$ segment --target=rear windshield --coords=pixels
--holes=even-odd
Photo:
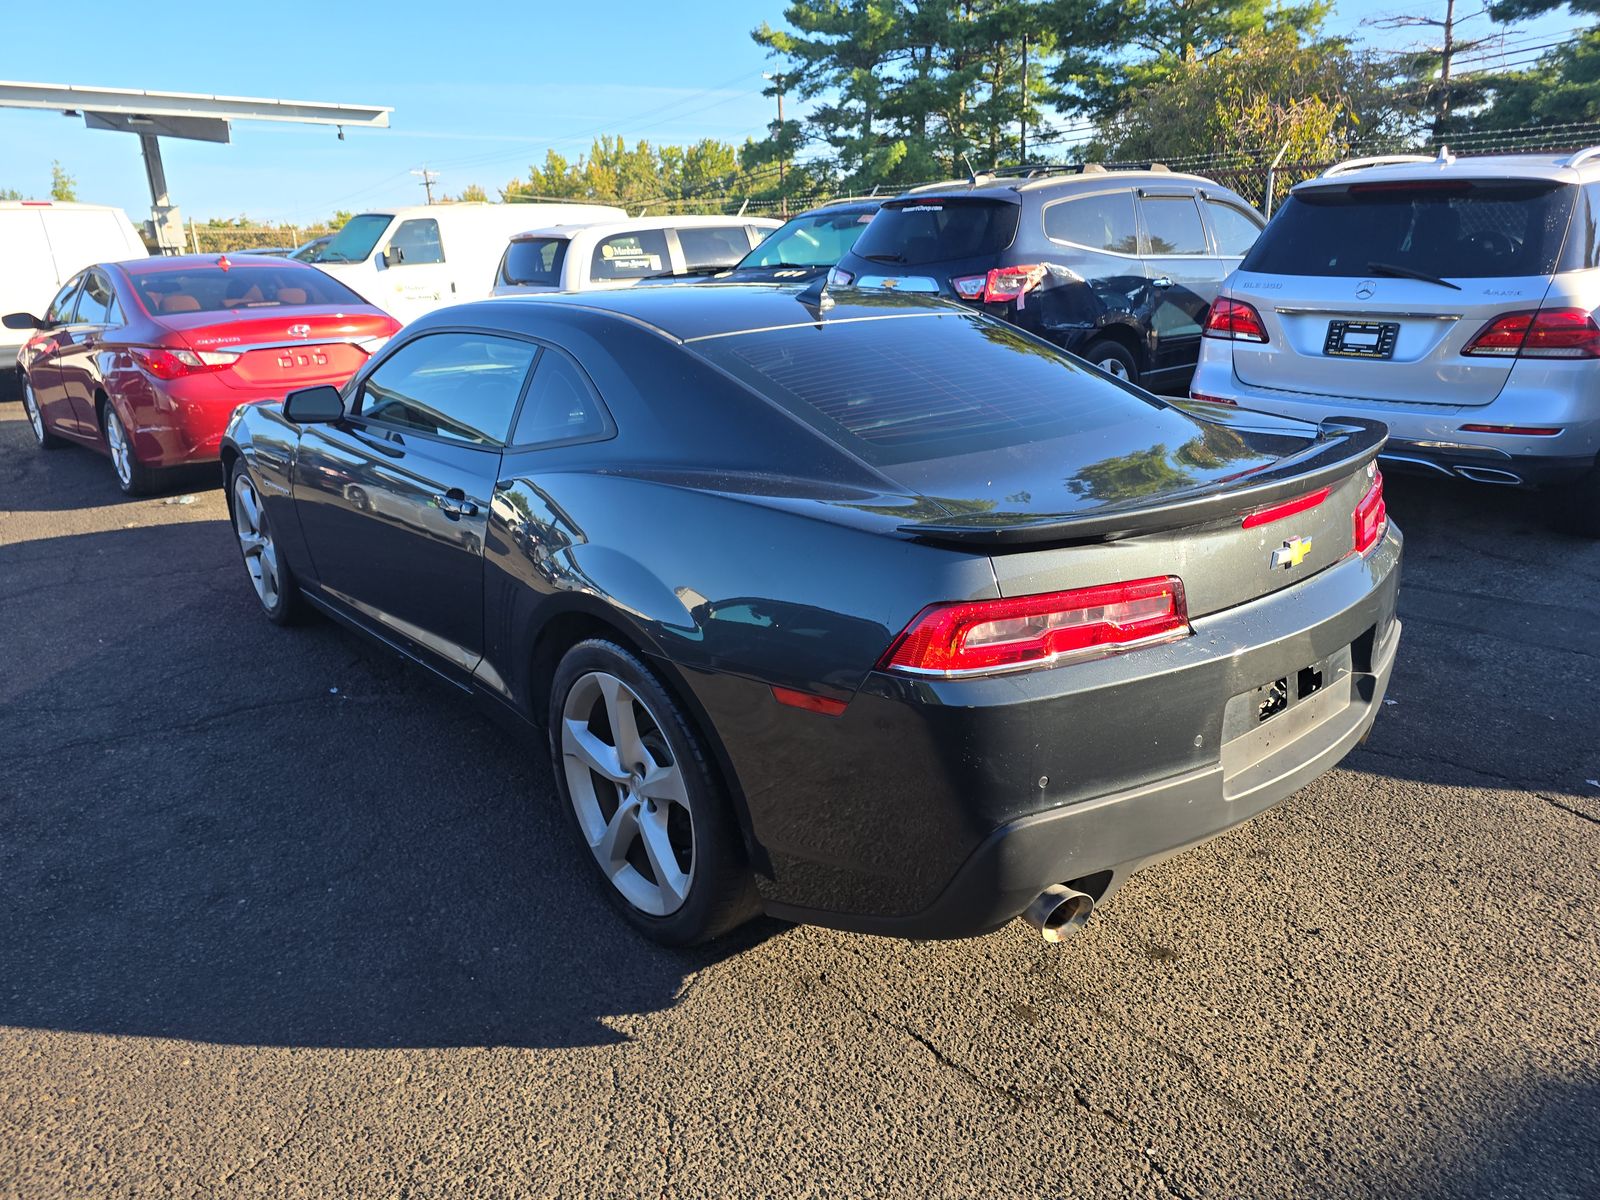
[[[1159,402],[1145,400],[1093,374],[1065,354],[1007,325],[975,314],[942,313],[850,321],[742,334],[693,342],[694,349],[868,463],[884,465],[1001,448],[1117,424]]]
[[[983,257],[998,253],[1010,244],[1017,230],[1020,205],[1003,201],[956,198],[928,198],[892,203],[880,209],[853,248],[856,255],[880,262],[918,264]]]
[[[724,268],[734,266],[750,249],[750,240],[744,225],[729,226],[684,226],[676,230],[686,270],[690,272],[704,271],[711,268]]]
[[[367,303],[347,287],[314,268],[286,266],[280,269],[253,267],[235,268],[206,267],[132,274],[133,285],[147,311],[155,315],[308,305],[365,307]]]
[[[559,238],[541,238],[512,241],[503,257],[500,269],[500,283],[508,285],[538,285],[559,286],[568,240]]]
[[[1277,275],[1355,277],[1376,273],[1386,265],[1445,279],[1532,276],[1554,272],[1571,212],[1575,188],[1561,184],[1485,181],[1423,181],[1414,183],[1354,184],[1347,188],[1317,188],[1293,193],[1269,224],[1241,264],[1241,270]]]
[[[774,231],[739,263],[739,269],[832,266],[849,252],[874,215],[871,211],[835,213],[816,213],[795,218]]]

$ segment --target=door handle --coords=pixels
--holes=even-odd
[[[1158,276],[1150,280],[1150,285],[1154,288],[1164,290],[1173,287],[1173,280],[1169,277],[1164,275]]]
[[[449,492],[434,497],[435,504],[443,513],[452,518],[476,516],[479,510],[476,503],[467,499],[461,489],[453,489]]]

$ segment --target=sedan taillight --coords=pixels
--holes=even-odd
[[[1258,310],[1248,302],[1220,296],[1210,308],[1203,331],[1204,336],[1224,339],[1266,344],[1269,339]]]
[[[1353,539],[1356,552],[1363,555],[1369,552],[1381,542],[1387,527],[1386,505],[1383,494],[1383,478],[1381,472],[1374,468],[1369,488],[1353,511]]]
[[[1472,337],[1460,353],[1466,356],[1562,358],[1600,358],[1600,327],[1590,312],[1576,307],[1518,311],[1504,314],[1489,322]]]
[[[878,664],[879,670],[952,677],[979,675],[1048,666],[1070,658],[1087,657],[1191,633],[1181,580],[1168,576],[1021,597],[930,605],[917,615],[891,645]]]
[[[150,347],[133,349],[129,352],[137,364],[150,374],[161,380],[172,380],[186,376],[220,370],[232,365],[242,356],[238,353],[210,351],[197,352],[181,348]]]

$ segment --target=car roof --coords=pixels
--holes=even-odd
[[[1297,185],[1296,190],[1347,186],[1352,183],[1378,180],[1398,182],[1476,178],[1535,179],[1572,183],[1600,177],[1600,156],[1571,166],[1578,154],[1554,153],[1459,156],[1397,156],[1388,159],[1356,160],[1335,165],[1321,175]]]
[[[884,204],[891,197],[869,197],[845,199],[825,203],[796,214],[788,219],[797,219],[822,214],[829,214],[874,212]]]
[[[145,259],[122,261],[112,264],[131,275],[143,275],[203,267],[219,267],[226,258],[229,270],[279,269],[304,270],[316,270],[312,265],[296,260],[269,255],[236,252],[232,254],[211,254],[171,256],[155,256]]]
[[[916,186],[890,200],[921,199],[939,195],[984,197],[1016,202],[1024,194],[1078,190],[1101,191],[1110,186],[1173,185],[1218,188],[1217,182],[1201,176],[1160,169],[1099,169],[1067,172],[1044,172],[1026,176],[978,175],[976,179],[954,180]]]
[[[645,230],[705,227],[724,227],[748,225],[777,228],[780,222],[770,218],[754,217],[703,215],[681,215],[640,218],[630,220],[612,219],[603,221],[566,223],[527,230],[512,235],[512,241],[540,238],[560,238],[573,239],[581,235],[593,234],[600,236]]]
[[[969,311],[958,305],[927,295],[837,290],[827,293],[830,303],[819,309],[814,290],[787,284],[709,282],[575,293],[522,294],[439,311],[441,324],[463,324],[466,314],[481,308],[485,317],[493,314],[513,328],[545,307],[612,317],[647,326],[676,340],[683,341],[801,325]]]

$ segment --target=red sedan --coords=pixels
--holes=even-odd
[[[6,326],[38,329],[19,355],[25,408],[41,448],[54,448],[77,441],[109,455],[123,492],[140,495],[159,486],[161,469],[217,459],[221,433],[238,405],[281,397],[289,390],[316,384],[342,384],[400,327],[398,322],[316,268],[282,259],[205,255],[100,264],[86,269],[65,285],[42,317],[16,313],[5,318]]]

